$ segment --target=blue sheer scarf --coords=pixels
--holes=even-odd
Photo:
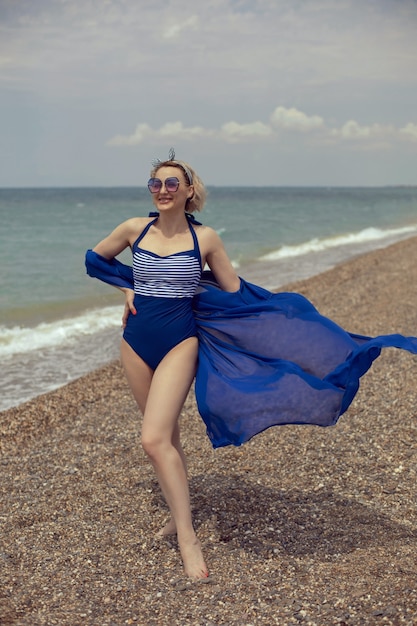
[[[193,302],[199,341],[199,354],[195,385],[196,399],[199,412],[206,425],[207,433],[214,448],[230,445],[240,445],[271,426],[288,424],[333,425],[348,408],[358,391],[360,380],[384,347],[395,347],[417,354],[417,338],[393,334],[373,338],[349,333],[329,319],[321,315],[305,297],[296,293],[272,293],[242,279],[240,290],[234,293],[225,292],[220,289],[212,273],[205,270]],[[133,288],[133,269],[121,263],[116,259],[108,260],[89,249],[86,254],[86,268],[89,275],[114,286]]]

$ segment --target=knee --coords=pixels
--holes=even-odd
[[[159,458],[162,453],[163,445],[163,441],[160,437],[156,436],[148,435],[143,434],[141,440],[141,446],[145,453],[151,460],[155,461]]]

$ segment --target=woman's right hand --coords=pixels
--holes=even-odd
[[[121,290],[125,293],[125,300],[124,311],[122,319],[122,328],[124,329],[126,326],[128,318],[130,314],[136,315],[137,311],[134,305],[134,300],[135,292],[131,289],[125,288]]]

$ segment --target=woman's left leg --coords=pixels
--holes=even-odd
[[[154,466],[160,485],[168,504],[176,531],[186,574],[193,578],[204,578],[209,574],[192,523],[188,482],[184,456],[179,441],[178,418],[195,374],[198,346],[197,338],[193,337],[184,341],[169,352],[154,371],[145,409],[142,430],[142,446]]]

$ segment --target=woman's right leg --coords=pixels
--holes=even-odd
[[[153,376],[153,371],[134,351],[126,341],[122,338],[121,345],[121,359],[124,371],[130,388],[141,413],[144,414],[147,400]]]
[[[123,338],[121,344],[121,359],[125,374],[129,385],[136,402],[143,416],[145,415],[147,401],[153,376],[153,371],[135,352]],[[182,463],[185,476],[187,476],[187,468],[186,459],[180,441],[180,433],[178,421],[176,421],[173,428],[172,437],[172,444],[177,451]],[[159,538],[167,535],[176,534],[177,530],[174,518],[172,516],[157,534]],[[160,483],[160,488],[168,504],[169,496],[165,492],[164,485]]]

